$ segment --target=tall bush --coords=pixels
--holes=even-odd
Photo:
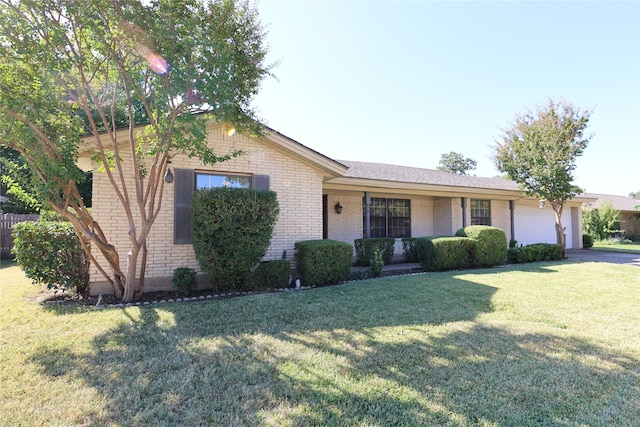
[[[475,241],[475,250],[473,264],[474,266],[485,267],[497,265],[504,263],[507,253],[507,243],[506,236],[503,230],[496,227],[478,225],[476,226],[469,226],[461,229],[456,232],[456,236],[473,238]]]
[[[297,269],[301,276],[302,284],[306,286],[329,284],[336,283],[347,280],[351,271],[353,254],[353,246],[347,243],[338,241],[337,240],[312,240],[297,242],[295,245],[296,252],[295,256]]]
[[[583,207],[582,211],[583,221],[583,231],[597,240],[604,240],[611,236],[614,232],[619,231],[619,219],[620,211],[616,210],[608,200],[606,200],[596,209]]]
[[[35,283],[43,283],[50,289],[57,291],[73,290],[80,295],[88,294],[89,287],[89,261],[76,234],[70,222],[29,221],[16,224],[13,229],[14,246],[12,250],[18,264],[24,272],[25,276]]]
[[[365,266],[370,266],[374,255],[374,251],[377,249],[383,260],[384,264],[390,264],[393,259],[395,239],[393,238],[363,238],[354,240],[354,246],[358,265]]]
[[[202,269],[212,281],[216,291],[241,290],[247,285],[246,278],[251,269],[258,264],[268,249],[279,210],[276,193],[271,191],[236,188],[214,188],[195,191],[191,201],[193,243],[196,257]]]

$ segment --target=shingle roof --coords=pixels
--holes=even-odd
[[[476,188],[513,191],[520,191],[518,184],[510,180],[499,178],[490,178],[456,174],[437,170],[388,164],[339,160],[337,161],[349,167],[344,176],[351,178],[367,179],[385,181],[443,186]]]
[[[612,206],[617,210],[624,211],[635,211],[636,206],[640,205],[640,200],[628,197],[622,196],[610,195],[591,193],[587,193],[586,196],[598,199],[594,202],[591,202],[591,208],[599,208],[603,202],[607,200],[611,202]]]

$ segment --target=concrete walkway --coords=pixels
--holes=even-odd
[[[566,252],[568,259],[575,260],[602,262],[630,265],[639,266],[640,268],[640,254],[621,253],[578,249],[568,249]]]

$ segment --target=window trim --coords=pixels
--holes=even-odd
[[[491,200],[487,199],[470,199],[470,219],[471,225],[483,225],[492,226],[492,217]],[[478,211],[483,211],[488,214],[488,216],[484,216],[477,215]],[[482,207],[474,206],[479,202],[486,203],[486,206],[480,206]],[[476,214],[474,217],[474,210]]]
[[[393,238],[395,239],[411,237],[412,230],[411,203],[411,199],[376,197],[370,197],[369,214],[369,236],[372,238]],[[400,206],[400,209],[408,209],[408,216],[396,216],[392,215],[394,207],[390,205],[395,201],[402,202],[406,202],[406,206]],[[366,196],[363,200],[363,237],[367,237],[367,220],[366,215],[367,211],[366,204]],[[384,236],[374,230],[375,223],[379,223],[381,219],[384,221]],[[394,218],[409,222],[400,227],[391,223]],[[384,216],[380,215],[373,215],[374,210],[378,210],[384,208]],[[394,233],[390,233],[390,230],[401,228],[405,232]],[[380,203],[384,200],[384,207],[376,204]],[[375,228],[380,229],[379,225]]]

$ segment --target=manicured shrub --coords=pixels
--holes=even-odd
[[[271,191],[237,188],[213,188],[195,191],[191,201],[193,243],[196,257],[202,269],[212,281],[216,291],[242,290],[249,286],[246,279],[249,273],[260,261],[267,251],[279,210],[276,193]]]
[[[408,263],[414,263],[419,262],[419,259],[417,251],[415,247],[415,243],[417,238],[403,238],[402,240],[404,260]]]
[[[477,225],[479,226],[469,226],[461,229],[456,232],[456,236],[473,238],[475,241],[475,251],[472,265],[482,267],[498,265],[504,263],[507,253],[507,241],[504,231],[496,227]]]
[[[463,237],[444,237],[440,238],[435,238],[431,240],[435,248],[435,257],[433,263],[429,266],[423,268],[435,271],[442,271],[459,269],[468,267],[471,265],[476,244],[474,239]]]
[[[89,262],[76,233],[69,222],[30,221],[16,224],[13,228],[14,245],[12,252],[25,275],[35,283],[41,283],[46,284],[48,288],[56,291],[74,290],[81,295],[87,294],[89,289]]]
[[[295,256],[297,269],[301,276],[302,285],[306,286],[332,284],[347,280],[349,277],[352,265],[353,251],[353,246],[347,243],[333,240],[309,240],[295,243],[296,252]]]
[[[583,241],[583,248],[586,249],[593,247],[594,240],[592,236],[588,234],[584,234],[582,235]]]
[[[559,260],[563,259],[562,246],[558,244],[538,243],[535,244],[509,249],[507,255],[507,262],[512,263],[525,263],[545,261]]]
[[[379,251],[385,264],[390,264],[393,259],[395,239],[391,238],[364,238],[362,239],[356,239],[354,242],[355,251],[357,259],[357,264],[363,266],[370,266],[375,248]]]
[[[420,244],[416,246],[417,240],[422,239],[433,239],[441,237],[448,237],[446,236],[425,236],[427,237],[407,238],[402,238],[403,250],[403,254],[406,262],[411,263],[416,263],[420,262],[419,250]]]
[[[290,285],[291,279],[291,263],[287,260],[273,260],[261,262],[256,269],[253,278],[254,288],[257,290],[261,290],[273,288],[284,288]]]
[[[198,284],[197,279],[197,273],[194,269],[187,267],[179,267],[174,270],[172,280],[173,287],[177,294],[186,296],[190,295],[193,291],[197,289]]]
[[[385,264],[381,253],[378,247],[374,247],[372,256],[370,264],[371,266],[371,271],[374,277],[380,277],[382,273],[384,264]]]
[[[436,255],[436,249],[432,239],[436,238],[426,237],[422,237],[420,238],[415,238],[411,243],[411,251],[416,257],[422,268],[429,270],[433,269],[433,265],[435,261]]]

